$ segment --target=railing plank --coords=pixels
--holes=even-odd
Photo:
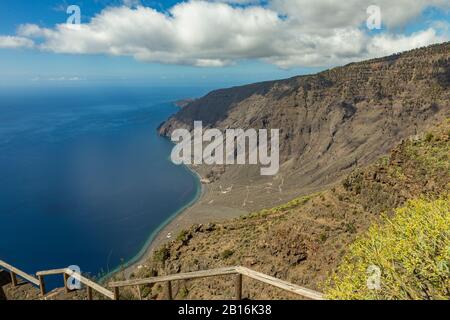
[[[111,291],[103,287],[87,278],[72,270],[67,268],[63,268],[65,269],[59,269],[49,270],[37,272],[37,275],[41,277],[52,275],[57,275],[61,274],[65,275],[65,285],[67,289],[66,281],[67,281],[66,275],[74,278],[79,281],[83,284],[102,294],[110,299],[114,299],[114,293]]]
[[[181,280],[189,280],[199,278],[205,278],[219,276],[231,275],[237,273],[236,267],[226,267],[228,268],[223,268],[201,271],[186,273],[182,273],[173,275],[140,279],[113,282],[109,283],[109,287],[124,287],[142,285]]]
[[[63,268],[61,269],[56,269],[50,270],[40,271],[35,274],[38,276],[44,276],[59,275],[64,274],[66,272],[67,268]]]
[[[290,292],[303,296],[310,299],[317,300],[325,300],[322,294],[313,290],[307,289],[288,282],[260,273],[244,267],[237,267],[237,272],[250,278],[257,280],[261,282],[266,283],[284,290]]]
[[[36,278],[14,267],[1,260],[0,261],[0,267],[4,268],[18,276],[35,285],[39,286],[39,280]]]

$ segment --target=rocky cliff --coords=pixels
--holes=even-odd
[[[424,130],[450,114],[450,42],[387,57],[349,65],[325,71],[315,75],[297,77],[285,80],[260,83],[215,91],[189,104],[160,127],[160,134],[169,136],[174,129],[182,127],[192,129],[194,121],[203,121],[205,127],[224,129],[229,128],[280,129],[280,149],[281,171],[276,177],[261,177],[256,166],[198,167],[197,171],[212,182],[211,189],[219,191],[228,188],[228,193],[214,200],[216,205],[238,208],[248,212],[288,201],[298,195],[316,191],[337,181],[356,167],[368,164],[387,152],[401,140]]]
[[[282,206],[260,211],[226,222],[195,225],[179,234],[169,243],[159,248],[152,257],[136,271],[135,277],[139,278],[229,266],[240,265],[310,288],[322,291],[328,275],[340,264],[342,258],[347,252],[350,244],[366,232],[373,222],[378,222],[383,214],[390,216],[396,208],[402,207],[408,200],[420,198],[434,199],[450,193],[450,119],[432,130],[407,139],[394,148],[389,155],[364,168],[357,169],[327,190],[298,198]],[[230,299],[233,295],[232,278],[223,278],[178,282],[174,285],[174,295],[179,299]],[[244,285],[244,297],[252,299],[299,299],[281,291],[245,278]],[[144,297],[148,299],[166,299],[164,288],[159,285],[144,288]],[[129,297],[133,299],[133,292],[129,292]]]

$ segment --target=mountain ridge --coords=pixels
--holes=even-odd
[[[450,113],[450,42],[385,57],[354,63],[324,71],[317,74],[294,77],[283,80],[270,81],[213,91],[189,104],[160,126],[159,133],[168,137],[177,127],[192,130],[194,121],[202,121],[204,128],[280,129],[280,173],[273,177],[261,177],[256,166],[197,166],[192,168],[210,183],[208,187],[211,191],[208,201],[227,208],[248,212],[283,203],[299,195],[317,191],[334,183],[356,167],[367,165],[386,153],[400,141],[442,121]],[[221,191],[225,188],[233,188],[224,197]]]

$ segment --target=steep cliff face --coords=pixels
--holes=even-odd
[[[336,181],[356,166],[365,165],[386,153],[402,139],[420,132],[450,114],[450,42],[384,58],[352,64],[309,76],[301,76],[285,80],[261,83],[215,91],[189,104],[160,127],[160,134],[169,136],[175,128],[192,128],[194,121],[203,121],[205,127],[224,129],[229,128],[280,129],[280,152],[281,170],[277,176],[262,178],[255,166],[231,166],[224,168],[199,167],[199,172],[222,186],[233,185],[233,200],[224,200],[223,205],[240,207],[245,202],[248,210],[258,209],[291,199],[297,195],[317,190]],[[248,187],[256,188],[250,194],[250,201],[246,201]]]
[[[373,222],[378,222],[382,214],[392,215],[394,209],[404,206],[408,200],[420,198],[433,199],[448,195],[450,188],[450,119],[430,131],[410,138],[400,144],[387,156],[364,168],[358,168],[339,183],[324,191],[296,199],[282,206],[253,213],[230,221],[193,226],[175,237],[171,242],[160,248],[136,273],[137,278],[147,277],[236,265],[242,265],[303,286],[321,291],[330,272],[334,270],[348,250],[351,243],[365,232]],[[232,298],[234,291],[230,277],[224,277],[175,283],[173,291],[177,299],[195,299]],[[252,299],[299,298],[282,291],[245,278],[244,285],[244,297]],[[159,285],[145,288],[144,297],[150,299],[166,299],[165,290]]]

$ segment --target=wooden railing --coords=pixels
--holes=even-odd
[[[113,292],[88,279],[80,274],[75,272],[72,270],[67,268],[51,270],[36,272],[37,278],[34,277],[12,266],[1,260],[0,261],[0,268],[5,269],[10,272],[11,276],[11,282],[14,287],[18,285],[17,276],[18,276],[38,287],[42,296],[46,295],[45,277],[55,275],[63,275],[64,281],[64,287],[67,293],[70,291],[67,283],[69,278],[71,277],[77,280],[81,283],[85,285],[87,290],[87,296],[88,300],[92,300],[93,296],[92,294],[94,290],[100,293],[110,299],[114,299],[114,295]]]
[[[93,296],[93,290],[94,290],[106,297],[110,299],[114,299],[114,293],[78,273],[68,268],[60,269],[36,272],[38,277],[40,285],[41,295],[46,295],[44,277],[54,275],[63,275],[64,283],[64,287],[67,293],[71,292],[70,291],[67,283],[70,277],[71,277],[78,281],[86,286],[88,300],[92,300]]]
[[[21,270],[14,267],[1,260],[0,261],[0,268],[6,269],[10,274],[11,278],[11,282],[14,287],[18,285],[17,276],[18,276],[27,281],[37,286],[39,286],[39,280],[36,278],[26,273]]]
[[[243,276],[265,283],[291,293],[313,300],[323,300],[324,298],[321,293],[302,287],[241,266],[215,269],[187,273],[183,273],[166,276],[112,282],[108,285],[113,291],[107,289],[76,272],[68,268],[36,272],[37,278],[36,278],[0,260],[0,267],[10,272],[12,285],[17,287],[17,276],[39,287],[42,296],[46,295],[45,280],[45,276],[63,275],[64,283],[64,287],[67,293],[70,291],[68,287],[68,281],[70,276],[86,286],[88,300],[92,300],[94,290],[106,297],[113,300],[119,300],[120,296],[120,288],[129,287],[137,287],[141,300],[142,298],[140,287],[143,286],[158,283],[166,283],[167,296],[169,300],[173,300],[172,287],[172,282],[175,281],[233,275],[235,278],[235,300],[242,300],[242,292]]]
[[[203,271],[177,274],[173,275],[149,278],[114,282],[109,283],[109,287],[113,287],[115,299],[118,300],[120,296],[119,289],[125,287],[137,287],[140,293],[140,286],[165,282],[167,295],[169,300],[173,299],[172,292],[172,281],[187,280],[220,276],[233,275],[235,276],[235,300],[242,300],[242,284],[243,276],[245,276],[258,281],[281,289],[288,292],[293,293],[308,299],[317,300],[323,300],[324,298],[321,293],[305,288],[252,270],[247,268],[238,266],[239,267],[234,267],[215,269]]]

